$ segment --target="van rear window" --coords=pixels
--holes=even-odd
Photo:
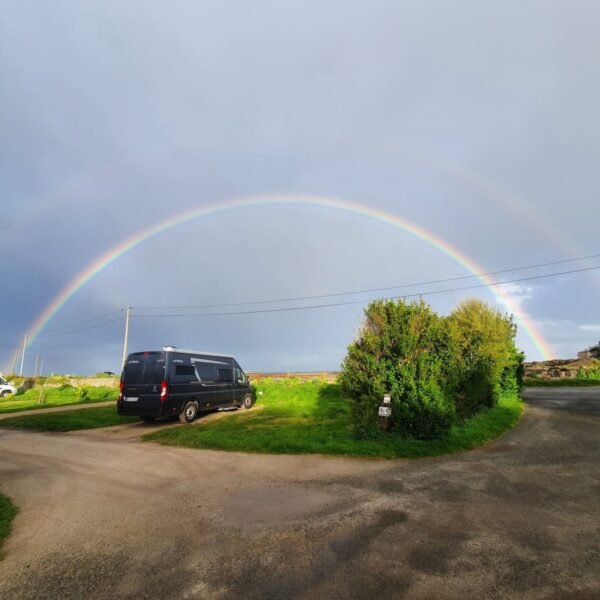
[[[160,384],[164,378],[164,371],[165,359],[163,353],[142,353],[129,355],[124,371],[124,383],[129,384]]]

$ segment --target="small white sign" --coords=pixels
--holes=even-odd
[[[390,406],[380,406],[378,412],[379,416],[386,417],[390,417],[392,413],[392,410]]]
[[[387,394],[383,396],[383,403],[386,404],[390,404],[391,402],[391,395]]]

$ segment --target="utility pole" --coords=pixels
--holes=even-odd
[[[23,344],[20,369],[19,375],[22,376],[24,363],[25,353],[27,341],[27,336],[25,333]]]
[[[40,377],[42,376],[42,372],[44,360],[44,358],[42,357],[39,371],[39,375]]]
[[[37,352],[35,356],[35,360],[34,377],[38,376],[37,375],[37,372],[38,368],[39,356]]]
[[[129,323],[131,311],[131,307],[127,307],[126,313],[125,328],[125,332],[124,343],[122,363],[122,368],[124,368],[127,357],[128,336],[129,332]]]

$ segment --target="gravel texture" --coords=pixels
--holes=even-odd
[[[172,448],[137,442],[141,425],[121,426],[115,436],[109,430],[63,434],[45,434],[0,430],[0,488],[20,507],[0,565],[0,599],[104,599],[361,598],[600,598],[600,388],[529,388],[525,393],[528,406],[520,424],[493,444],[463,454],[411,461],[360,460],[314,456],[266,456]]]

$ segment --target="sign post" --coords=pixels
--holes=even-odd
[[[382,431],[389,432],[391,425],[392,410],[391,401],[391,397],[389,394],[385,394],[380,404],[378,410],[378,419],[379,427]]]

